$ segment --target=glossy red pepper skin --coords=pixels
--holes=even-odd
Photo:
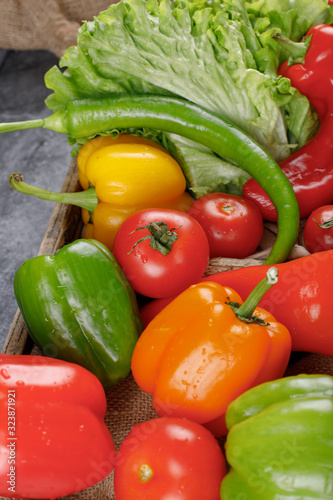
[[[115,449],[111,435],[104,421],[106,409],[106,399],[104,390],[97,377],[79,365],[41,356],[0,354],[0,496],[12,498],[55,499],[83,490],[104,479],[113,469],[115,461]]]
[[[286,326],[290,333],[292,340],[292,350],[316,353],[333,357],[333,311],[332,302],[333,280],[333,250],[328,250],[276,265],[279,271],[279,279],[272,289],[268,291],[258,305],[273,315],[277,321]],[[202,281],[213,281],[234,289],[244,301],[253,288],[265,275],[269,266],[263,265],[258,265],[215,274],[202,279]],[[139,311],[145,327],[154,316],[170,302],[172,298],[154,300]]]
[[[290,79],[292,85],[308,98],[318,114],[320,125],[318,132],[308,143],[281,162],[279,164],[293,186],[300,209],[301,218],[307,217],[314,209],[326,204],[330,204],[333,200],[333,58],[333,26],[321,24],[310,29],[306,36],[311,35],[311,41],[306,55],[304,64],[295,64],[288,66],[287,62],[283,63],[279,71],[281,75]],[[249,198],[259,206],[264,219],[272,221],[277,221],[276,210],[267,196],[254,179],[250,179],[243,187],[243,196]]]
[[[272,289],[268,291],[258,305],[271,313],[277,320],[288,328],[292,339],[292,350],[316,353],[333,357],[333,314],[332,301],[333,279],[333,251],[325,251],[276,265],[279,271],[279,279]],[[254,284],[264,277],[268,266],[253,266],[216,274],[207,278],[235,289],[244,300],[252,289]]]

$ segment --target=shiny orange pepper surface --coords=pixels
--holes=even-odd
[[[260,308],[255,308],[254,315],[264,320],[264,325],[241,321],[227,302],[242,302],[239,295],[234,291],[211,281],[191,286],[163,309],[148,325],[137,342],[132,358],[132,372],[135,380],[142,390],[153,395],[153,404],[159,416],[185,417],[206,426],[217,436],[226,435],[225,414],[229,403],[248,389],[263,382],[279,378],[283,375],[288,363],[291,351],[291,339],[288,330],[274,319],[272,315]]]
[[[120,134],[116,139],[111,136],[103,136],[95,138],[88,142],[80,149],[77,159],[79,180],[81,187],[85,190],[93,185],[99,202],[91,215],[86,209],[82,209],[82,216],[85,227],[85,237],[95,239],[103,243],[112,250],[114,237],[120,226],[129,215],[144,208],[168,208],[186,212],[194,200],[186,191],[186,181],[183,173],[179,165],[163,147],[148,139],[128,134]]]

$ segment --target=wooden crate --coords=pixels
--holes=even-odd
[[[142,392],[135,383],[131,375],[107,392],[107,406],[106,421],[115,443],[117,449],[134,424],[158,417],[152,405],[152,397]],[[56,204],[38,253],[39,255],[53,254],[65,245],[80,237],[82,229],[80,208],[60,204]],[[315,354],[299,353],[293,353],[285,375],[294,375],[302,373],[324,373],[333,375],[333,358]],[[40,354],[30,338],[19,310],[15,316],[4,347],[3,352],[9,354]],[[267,224],[262,250],[251,258],[240,261],[232,259],[215,259],[211,261],[206,272],[207,275],[233,268],[261,263],[268,254],[272,236],[274,239],[274,225]],[[89,486],[93,477],[94,481],[100,472],[97,467],[87,479],[85,490],[63,498],[67,500],[81,499],[86,500],[114,500],[113,481],[113,474],[93,486]],[[70,166],[62,188],[63,192],[73,192],[79,189],[76,163],[73,159]],[[291,253],[294,259],[305,254],[300,240]],[[223,439],[219,441],[223,448]]]

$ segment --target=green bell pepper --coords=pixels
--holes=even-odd
[[[97,376],[106,390],[128,375],[130,368],[132,352],[142,330],[142,326],[135,295],[114,256],[105,246],[94,240],[81,239],[65,246],[53,256],[47,255],[39,256],[26,260],[16,272],[14,280],[14,289],[17,302],[30,335],[35,343],[45,355],[78,364],[86,368]]]
[[[324,375],[299,375],[265,383],[249,390],[231,403],[227,411],[226,420],[229,431],[226,442],[226,457],[231,469],[221,483],[220,496],[222,500],[307,500],[314,499],[327,500],[333,498],[333,377]]]

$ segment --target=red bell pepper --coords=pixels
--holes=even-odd
[[[333,357],[333,335],[332,331],[333,319],[332,294],[333,286],[333,250],[328,250],[276,265],[275,266],[279,271],[279,280],[272,289],[267,292],[258,305],[273,315],[277,321],[286,326],[290,333],[292,340],[292,350],[316,353]],[[232,288],[237,291],[243,300],[247,297],[258,281],[264,277],[269,266],[263,265],[258,265],[215,274],[202,279],[202,281],[213,281]],[[171,301],[173,297],[156,300],[141,308],[140,313],[145,327],[153,317]]]
[[[109,475],[114,468],[115,450],[113,440],[104,420],[106,405],[105,393],[99,380],[90,372],[78,365],[41,356],[23,355],[19,356],[0,354],[0,495],[11,498],[53,499],[74,493],[91,486]]]
[[[333,26],[321,24],[311,28],[307,34],[311,39],[303,64],[296,64],[288,65],[287,61],[282,65],[279,71],[281,75],[290,79],[292,85],[308,98],[312,106],[316,109],[320,122],[320,126],[316,135],[305,145],[280,163],[281,168],[291,182],[299,204],[301,218],[308,217],[312,211],[322,205],[329,204],[333,201],[333,67]],[[276,210],[266,194],[252,177],[243,187],[243,196],[250,199],[256,203],[260,209],[265,220],[277,221]]]

